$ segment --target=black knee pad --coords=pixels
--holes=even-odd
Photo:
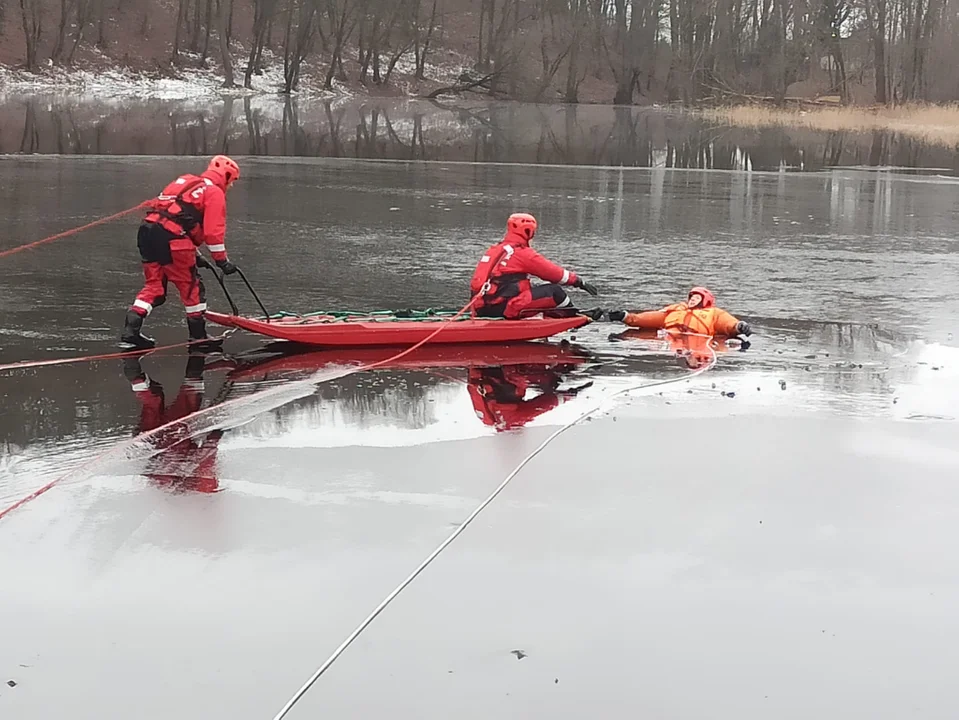
[[[563,288],[556,284],[553,288],[552,297],[557,306],[561,305],[568,298],[567,294]]]

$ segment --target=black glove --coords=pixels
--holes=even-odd
[[[736,326],[736,334],[739,335],[750,336],[752,333],[750,326],[747,322],[743,321],[739,321]]]
[[[592,386],[594,382],[590,381],[579,386],[575,386],[561,391],[557,394],[565,396],[574,397],[580,392]]]
[[[608,317],[609,321],[614,322],[624,322],[626,315],[626,311],[620,310],[612,310],[608,312]]]
[[[572,286],[582,289],[591,295],[595,296],[598,295],[598,291],[596,287],[589,283],[578,277],[576,281]]]
[[[220,260],[216,262],[218,268],[226,275],[230,275],[236,273],[238,269],[237,266],[228,260]]]
[[[196,267],[203,269],[207,269],[214,270],[213,266],[209,263],[203,255],[196,253]]]

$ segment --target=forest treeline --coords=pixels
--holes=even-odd
[[[956,0],[167,0],[0,0],[0,34],[4,47],[0,61],[34,71],[86,62],[115,63],[139,68],[188,67],[211,62],[221,66],[225,85],[250,85],[265,63],[283,63],[283,92],[296,91],[308,66],[316,83],[332,89],[334,81],[394,89],[398,75],[412,82],[430,82],[432,69],[454,57],[463,59],[464,73],[446,84],[451,91],[469,90],[529,100],[577,102],[601,100],[621,104],[670,101],[688,103],[721,98],[783,100],[794,95],[833,95],[845,102],[891,103],[959,100],[959,77],[954,64],[958,46]]]

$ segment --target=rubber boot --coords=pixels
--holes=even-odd
[[[121,334],[120,343],[121,347],[132,349],[150,349],[155,347],[155,342],[152,338],[142,335],[141,329],[145,318],[132,310],[128,310],[125,320],[125,324]]]
[[[206,368],[205,363],[206,362],[205,358],[199,355],[190,356],[186,364],[185,378],[189,380],[202,380],[204,372]]]
[[[209,353],[220,352],[222,347],[222,339],[210,339],[206,331],[205,319],[202,317],[187,318],[189,334],[191,341],[202,340],[205,342],[196,342],[189,345],[189,351],[199,353]]]
[[[554,308],[541,311],[544,318],[554,319],[567,318],[573,318],[581,312],[574,307],[567,306],[562,308]]]
[[[140,360],[140,356],[127,357],[123,361],[123,370],[125,378],[132,384],[136,384],[142,382],[147,378],[146,374],[143,370]]]

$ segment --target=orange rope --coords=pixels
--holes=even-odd
[[[137,205],[128,209],[100,219],[85,225],[62,232],[37,241],[18,246],[7,250],[0,251],[0,258],[4,258],[23,251],[34,248],[47,243],[70,236],[103,224],[110,222],[135,212],[149,205],[150,201],[143,201]]]

